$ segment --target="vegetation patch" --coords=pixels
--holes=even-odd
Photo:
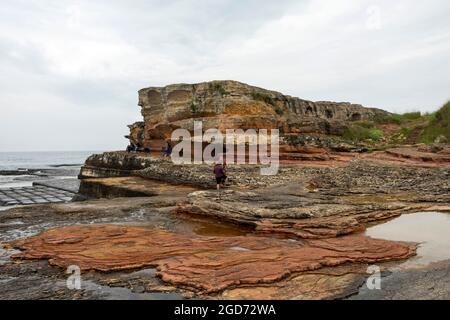
[[[365,120],[359,120],[361,121],[357,121],[353,122],[354,125],[359,126],[365,128],[369,128],[367,129],[373,128],[375,127],[375,123],[373,121]]]
[[[439,136],[443,136],[448,140],[450,140],[450,100],[440,109],[436,112],[430,116],[430,120],[428,125],[424,129],[420,137],[420,142],[427,143],[433,143]]]
[[[199,107],[194,103],[192,103],[190,107],[192,115],[193,114],[197,114],[199,111]]]
[[[369,140],[374,141],[379,141],[383,136],[383,132],[379,129],[373,127],[369,128],[355,124],[350,127],[346,128],[343,135],[344,138],[355,142],[365,141]]]
[[[209,86],[210,86],[210,90],[213,91],[218,92],[221,96],[228,95],[229,93],[223,86],[222,84],[218,83],[210,83]]]
[[[401,124],[404,122],[414,120],[418,120],[424,117],[429,116],[427,115],[423,115],[419,112],[411,112],[407,113],[401,114],[379,115],[376,115],[373,120],[375,123],[380,124]]]
[[[268,94],[257,92],[253,92],[252,94],[252,98],[255,100],[264,102],[273,106],[275,106],[275,101],[273,97]]]
[[[281,116],[284,114],[284,110],[282,108],[278,107],[276,107],[275,110],[276,113]]]
[[[401,144],[407,142],[410,137],[415,130],[415,128],[413,127],[402,127],[399,131],[390,137],[391,144],[392,143],[397,144]]]

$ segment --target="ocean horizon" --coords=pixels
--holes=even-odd
[[[104,152],[103,151],[95,151],[24,151],[0,152],[0,170],[36,169],[47,169],[66,165],[69,166],[82,165],[91,154]]]

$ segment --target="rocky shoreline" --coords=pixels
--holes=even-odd
[[[126,296],[217,299],[319,299],[343,298],[356,294],[368,276],[366,268],[375,263],[385,270],[415,254],[416,244],[374,239],[364,236],[363,232],[368,227],[408,213],[431,211],[450,212],[450,167],[448,163],[409,158],[410,163],[371,154],[347,156],[346,160],[323,165],[320,160],[283,163],[277,176],[260,176],[258,166],[230,165],[228,172],[231,180],[219,196],[213,189],[210,166],[176,165],[167,160],[145,154],[117,152],[91,156],[81,170],[80,194],[86,198],[80,202],[21,207],[4,211],[0,216],[1,238],[5,259],[0,265],[3,288],[0,292],[2,298],[68,298],[83,299],[116,297],[116,289]],[[63,270],[72,263],[81,266],[83,279],[98,286],[88,286],[78,291],[69,290],[61,284],[66,277]],[[36,272],[43,279],[34,281],[34,286],[22,291],[20,283],[30,280]],[[394,298],[389,291],[372,295],[363,292],[354,297]],[[437,282],[446,279],[442,269],[429,267]],[[404,286],[405,279],[396,277],[393,286]],[[152,272],[133,276],[134,272],[151,268]],[[408,154],[421,151],[412,147]],[[53,282],[60,284],[54,288],[49,285]],[[449,295],[439,291],[439,297]],[[51,288],[42,293],[42,287]]]
[[[418,229],[421,234],[433,233],[440,224],[450,226],[450,150],[445,136],[440,135],[435,139],[425,128],[433,125],[432,116],[419,114],[395,115],[382,110],[349,103],[313,102],[233,81],[213,81],[208,83],[186,84],[144,88],[138,92],[143,120],[130,125],[128,152],[118,151],[91,155],[79,171],[74,200],[66,203],[43,203],[0,211],[0,299],[345,299],[450,298],[449,255],[437,249],[431,264],[400,269],[419,255],[424,245],[420,237],[371,237],[369,231],[406,216],[444,214],[431,230]],[[160,154],[179,141],[170,135],[177,128],[190,135],[199,120],[205,129],[241,129],[233,146],[279,148],[279,170],[275,176],[260,175],[262,164],[227,164],[227,185],[218,193],[210,164],[177,164]],[[279,145],[248,141],[245,129],[279,129]],[[80,268],[81,289],[73,290],[66,285],[68,267]],[[375,267],[385,287],[373,292],[366,283]],[[450,249],[444,231],[431,237],[438,248]],[[68,186],[59,186],[48,182],[35,187],[63,194]],[[433,143],[419,144],[415,142],[427,136]],[[187,142],[206,149],[205,141],[199,144],[190,138]],[[400,228],[414,230],[411,224]]]

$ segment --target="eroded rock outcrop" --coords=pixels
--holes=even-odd
[[[311,133],[342,134],[347,122],[373,118],[376,115],[384,115],[389,113],[382,110],[371,108],[366,108],[358,104],[330,102],[323,101],[315,102],[305,100],[249,85],[235,81],[213,81],[194,84],[175,84],[164,87],[152,87],[141,89],[139,93],[139,103],[144,120],[144,129],[141,122],[130,126],[132,141],[141,136],[140,143],[145,146],[158,145],[158,141],[170,138],[171,132],[178,127],[193,130],[194,120],[202,120],[204,130],[211,128],[226,129],[267,129],[278,128],[285,134]]]

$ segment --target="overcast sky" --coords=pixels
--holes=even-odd
[[[74,1],[54,0],[0,0],[0,151],[51,150],[98,150],[121,149],[126,145],[127,124],[141,119],[137,98],[138,88],[184,82],[190,83],[220,79],[233,79],[310,100],[348,101],[398,112],[417,110],[434,111],[450,98],[450,0],[347,1],[343,0],[268,1],[254,0],[162,1],[136,0],[130,1],[98,0]]]

